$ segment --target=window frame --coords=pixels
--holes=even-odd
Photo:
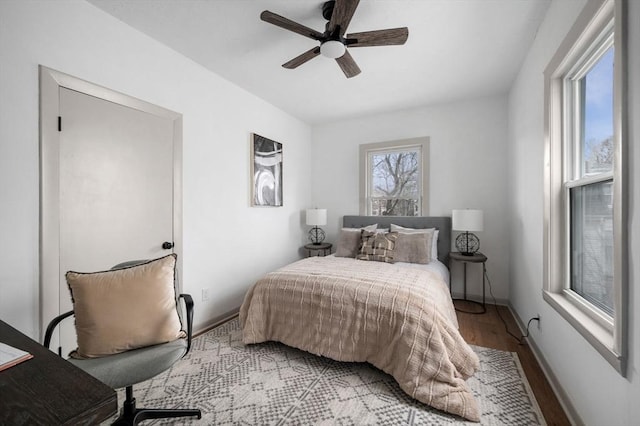
[[[418,149],[421,157],[418,162],[420,169],[419,185],[420,209],[418,216],[423,216],[428,215],[429,209],[428,184],[429,168],[428,170],[429,158],[429,137],[420,137],[415,138],[364,144],[359,146],[359,213],[361,215],[372,216],[370,199],[369,194],[371,186],[371,163],[370,159],[372,154],[382,152],[404,151],[414,149]]]
[[[624,231],[627,222],[626,187],[626,109],[626,43],[624,15],[625,2],[620,0],[590,0],[586,5],[544,72],[545,90],[545,148],[544,247],[543,298],[591,344],[622,376],[626,376],[628,315],[627,242]],[[570,192],[573,188],[604,181],[613,179],[613,226],[614,230],[613,253],[613,269],[614,315],[610,316],[570,289]],[[569,111],[579,111],[578,97],[567,92],[574,90],[565,82],[580,79],[611,45],[614,45],[613,130],[614,159],[612,171],[583,176],[573,159],[580,154],[578,144],[573,143],[578,129]],[[613,41],[609,44],[607,31],[613,31]]]

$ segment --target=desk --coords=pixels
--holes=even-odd
[[[464,311],[462,312],[477,314],[482,314],[486,312],[485,295],[485,288],[486,264],[487,258],[484,254],[477,252],[472,255],[464,255],[458,252],[450,252],[449,255],[450,259],[450,263],[453,261],[463,262],[464,268],[464,288],[463,299],[453,299],[456,300],[462,300],[480,305],[482,310],[478,312],[470,312]],[[467,299],[467,263],[482,263],[482,303]],[[450,284],[450,293],[451,291],[451,282]],[[451,271],[451,264],[450,269]]]
[[[114,390],[65,360],[4,322],[0,320],[0,341],[6,344],[31,353],[33,358],[0,372],[0,425],[22,425],[26,424],[59,425],[97,424],[117,413],[117,396]]]

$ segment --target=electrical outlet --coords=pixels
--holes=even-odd
[[[202,288],[202,301],[205,302],[209,300],[209,288]]]
[[[538,320],[537,321],[537,328],[540,332],[541,328],[541,316],[538,312],[537,316]]]

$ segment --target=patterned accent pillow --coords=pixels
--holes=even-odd
[[[363,230],[361,234],[362,245],[361,246],[360,252],[356,257],[356,259],[368,261],[376,261],[388,263],[394,263],[394,253],[395,243],[398,237],[398,232],[383,233],[377,233]]]

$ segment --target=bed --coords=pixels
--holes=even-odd
[[[450,250],[451,217],[386,217],[344,216],[343,228],[366,228],[372,233],[398,238],[397,232],[388,234],[386,230],[393,224],[414,229],[438,228],[437,257],[432,252],[428,265],[400,262],[368,261],[334,255],[306,258],[267,274],[249,289],[240,310],[240,320],[245,344],[277,341],[302,350],[339,361],[367,362],[391,375],[408,395],[430,406],[472,421],[480,421],[478,404],[465,382],[478,368],[478,357],[460,335],[448,284],[447,258]],[[373,225],[385,231],[370,231]]]

